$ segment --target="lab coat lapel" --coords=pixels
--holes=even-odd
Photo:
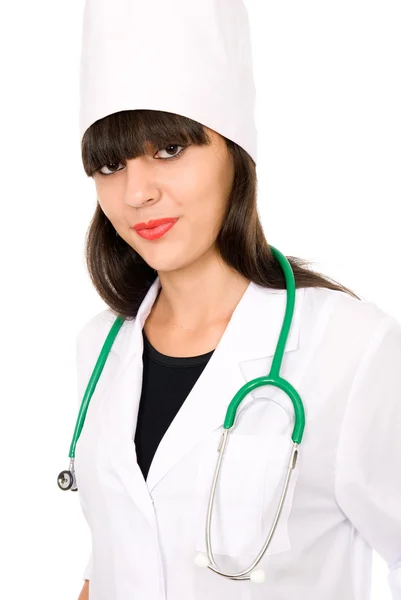
[[[163,437],[154,456],[146,482],[137,463],[134,439],[142,387],[142,356],[143,348],[142,329],[161,287],[157,277],[142,302],[135,320],[124,323],[113,345],[113,352],[118,358],[118,364],[108,385],[103,406],[103,433],[111,462],[134,502],[155,527],[155,521],[151,495],[149,494],[174,465],[212,431],[223,424],[228,404],[240,388],[251,379],[267,374],[265,358],[271,363],[281,329],[286,305],[286,290],[274,290],[263,288],[251,282],[239,302],[214,353]],[[284,352],[295,350],[298,346],[299,320],[304,292],[304,288],[297,289],[293,320]],[[260,386],[249,395],[256,398],[264,393]]]
[[[147,486],[137,462],[135,445],[133,438],[142,385],[142,356],[140,351],[136,352],[130,356],[129,360],[123,360],[126,356],[125,352],[135,339],[138,345],[142,342],[138,338],[141,333],[136,321],[125,321],[114,343],[118,361],[112,376],[105,388],[102,406],[101,423],[102,437],[106,456],[113,468],[113,476],[118,478],[139,510],[145,515],[152,528],[156,530],[152,500]]]
[[[268,373],[261,358],[273,357],[284,317],[286,301],[286,291],[272,291],[250,283],[238,304],[215,351],[160,442],[150,467],[147,479],[148,490],[152,491],[159,482],[174,465],[212,431],[223,425],[228,405],[241,387],[250,380]],[[298,290],[293,322],[287,341],[286,352],[298,348],[299,310],[304,290]],[[265,387],[259,387],[249,394],[249,399],[256,398],[264,394]]]

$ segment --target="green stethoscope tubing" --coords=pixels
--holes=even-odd
[[[206,524],[206,541],[209,564],[205,565],[218,574],[234,580],[252,579],[252,576],[248,576],[264,555],[277,525],[286,495],[291,475],[295,467],[298,451],[298,445],[301,443],[305,426],[305,415],[302,401],[298,393],[291,384],[280,376],[280,370],[294,312],[296,286],[293,272],[290,264],[284,255],[274,247],[270,246],[272,253],[281,265],[286,280],[287,298],[285,313],[281,330],[269,374],[252,380],[240,388],[231,401],[227,409],[223,427],[224,431],[221,438],[218,449],[218,457],[209,500]],[[295,417],[294,427],[292,433],[293,448],[291,453],[286,477],[278,507],[270,531],[262,548],[258,555],[249,567],[238,573],[231,574],[220,571],[217,567],[211,548],[211,528],[212,510],[217,482],[223,457],[226,447],[229,433],[235,422],[238,407],[244,398],[256,388],[267,385],[275,386],[285,392],[292,401]],[[62,471],[58,477],[58,485],[63,490],[77,491],[74,469],[75,448],[84,424],[90,400],[93,394],[111,348],[118,333],[125,320],[122,315],[117,315],[104,343],[87,386],[82,400],[69,451],[70,467],[68,471]]]
[[[272,252],[280,263],[283,270],[286,281],[287,293],[287,301],[284,319],[269,374],[252,380],[244,385],[236,394],[228,406],[224,423],[224,428],[229,429],[233,426],[237,410],[244,397],[258,387],[266,385],[270,385],[278,387],[288,395],[292,401],[295,413],[295,422],[292,437],[293,442],[299,444],[301,443],[305,426],[305,416],[303,404],[298,393],[291,384],[279,375],[285,348],[291,325],[295,303],[295,280],[291,266],[284,255],[271,245]]]
[[[287,301],[284,319],[269,374],[246,383],[236,394],[228,406],[224,423],[224,428],[228,429],[232,427],[234,423],[237,409],[244,398],[256,388],[265,385],[273,385],[284,391],[292,401],[295,413],[295,423],[291,439],[296,443],[301,444],[305,423],[304,409],[300,396],[290,383],[280,377],[279,373],[283,358],[285,347],[289,333],[295,305],[295,281],[292,269],[285,256],[271,245],[272,252],[280,263],[283,269],[287,288]],[[115,320],[104,343],[83,397],[74,432],[69,452],[69,457],[74,459],[76,444],[82,430],[90,400],[94,391],[110,350],[119,331],[125,320],[120,314]]]
[[[74,459],[76,445],[82,430],[90,400],[93,394],[111,348],[118,333],[125,320],[120,314],[115,320],[110,330],[104,343],[85,391],[79,412],[69,452],[69,457]]]

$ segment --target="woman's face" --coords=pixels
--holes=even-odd
[[[100,171],[106,175],[96,172],[94,176],[98,200],[101,208],[120,236],[156,271],[171,271],[187,266],[204,256],[213,246],[221,226],[233,180],[232,162],[223,138],[212,130],[206,129],[213,142],[209,145],[190,145],[186,147],[175,145],[156,150],[149,148],[146,155],[121,163],[103,166]],[[167,217],[178,218],[176,224],[160,238],[151,241],[143,238],[131,227],[137,223]]]

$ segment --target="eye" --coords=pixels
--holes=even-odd
[[[176,144],[170,144],[170,145],[158,151],[157,154],[163,151],[172,152],[173,152],[173,153],[172,157],[171,155],[166,158],[161,156],[162,160],[170,160],[176,158],[183,152],[185,146],[181,146]],[[182,148],[179,152],[174,154],[174,150],[174,149],[178,148]]]
[[[180,145],[175,144],[171,144],[164,148],[159,150],[156,154],[164,151],[169,152],[173,152],[173,155],[165,157],[159,157],[163,160],[172,160],[176,158],[184,151],[185,147]],[[124,163],[119,162],[117,163],[110,163],[100,168],[95,171],[102,176],[109,176],[122,169],[115,168],[119,165]],[[174,149],[178,148],[182,149],[174,154]],[[106,168],[110,172],[105,172],[102,170]]]
[[[110,175],[119,170],[122,170],[120,169],[115,169],[114,167],[119,165],[123,163],[119,162],[120,163],[110,163],[106,165],[105,165],[96,171],[101,175],[105,175],[106,176]],[[110,172],[108,173],[103,172],[103,169],[105,168],[109,169]],[[110,171],[109,167],[112,167]]]

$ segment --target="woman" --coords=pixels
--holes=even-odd
[[[233,580],[201,566],[204,553],[207,504],[227,405],[245,383],[268,374],[283,320],[287,295],[283,271],[264,236],[256,205],[257,182],[253,138],[249,136],[249,104],[231,94],[227,112],[237,106],[238,123],[210,103],[205,113],[197,100],[199,71],[188,71],[175,98],[177,109],[154,108],[155,90],[152,85],[166,68],[172,78],[184,65],[162,63],[146,89],[144,82],[127,92],[126,51],[111,53],[104,43],[121,45],[127,21],[130,41],[150,34],[143,11],[136,21],[142,25],[133,32],[132,6],[147,11],[145,4],[120,2],[111,12],[86,9],[91,56],[101,56],[100,66],[113,56],[121,75],[105,70],[95,79],[86,62],[94,95],[84,91],[85,116],[82,131],[82,155],[85,172],[94,179],[98,202],[87,236],[86,257],[91,280],[108,308],[89,320],[77,337],[78,389],[81,400],[105,338],[118,314],[125,318],[92,397],[76,450],[76,478],[81,505],[91,533],[92,547],[80,599],[231,600],[278,598],[365,600],[369,598],[372,547],[389,562],[389,583],[395,599],[401,598],[401,502],[400,465],[401,385],[396,372],[401,360],[401,325],[392,317],[339,284],[308,269],[305,261],[288,256],[297,286],[294,313],[280,374],[298,390],[307,414],[305,432],[277,527],[258,568],[265,574],[258,582]],[[246,568],[260,551],[272,523],[291,451],[294,414],[292,403],[282,389],[260,385],[243,400],[224,456],[212,524],[212,546],[219,569],[232,574]],[[151,9],[167,31],[184,12],[190,33],[209,35],[219,8],[232,18],[225,31],[225,44],[207,45],[186,46],[193,58],[215,66],[214,87],[222,77],[233,77],[232,88],[247,77],[242,68],[228,74],[215,62],[216,51],[239,54],[231,38],[246,40],[246,23],[241,2],[204,2],[217,9],[191,22],[186,4],[177,0],[169,5],[175,19]],[[173,226],[154,239],[135,225],[169,217]],[[101,22],[110,35],[97,48],[94,32]],[[227,80],[214,93],[226,94]],[[114,30],[109,21],[117,13],[119,19]]]

